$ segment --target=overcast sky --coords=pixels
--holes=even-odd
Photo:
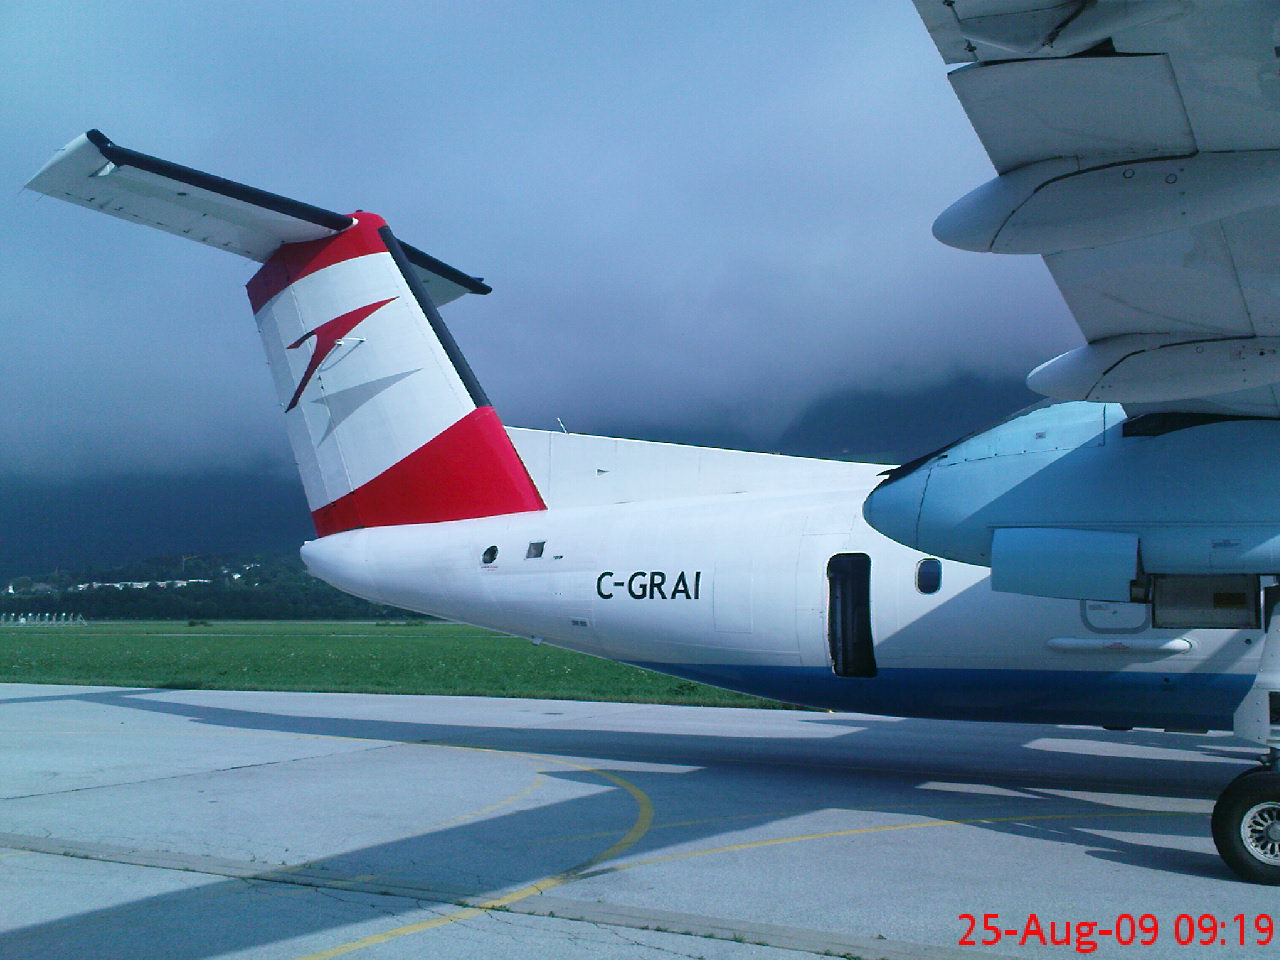
[[[291,469],[283,427],[242,287],[255,265],[243,259],[18,190],[58,147],[96,126],[119,144],[321,206],[380,212],[403,239],[492,284],[494,293],[448,306],[445,316],[504,421],[515,425],[655,436],[741,437],[762,449],[822,400],[853,390],[914,396],[962,376],[1010,384],[1037,363],[1078,343],[1078,335],[1040,260],[957,253],[933,241],[929,224],[946,205],[993,174],[910,2],[663,2],[171,3],[10,2],[0,6],[0,34],[6,38],[0,115],[5,233],[0,269],[5,350],[0,355],[0,474],[48,477]]]

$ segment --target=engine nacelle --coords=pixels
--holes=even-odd
[[[1229,608],[1241,600],[1253,612],[1258,578],[1280,570],[1280,421],[1204,414],[1155,413],[1128,419],[1119,404],[1071,402],[1030,408],[994,427],[892,471],[864,503],[864,517],[880,532],[912,548],[944,558],[991,567],[994,589],[1038,595],[1114,601],[1151,600],[1157,593],[1174,606],[1194,593],[1211,607]]]
[[[1223,153],[1204,153],[1189,157],[1155,157],[1083,167],[1075,158],[1057,158],[1032,163],[1000,175],[957,201],[936,219],[933,230],[936,239],[955,248],[980,252],[1049,254],[1130,240],[1175,229],[1186,228],[1272,204],[1280,185],[1280,151],[1244,151]]]

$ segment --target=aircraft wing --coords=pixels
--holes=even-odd
[[[66,145],[27,185],[29,189],[124,219],[141,223],[264,263],[280,245],[334,236],[354,224],[353,217],[300,202],[118,146],[97,130],[91,130]],[[403,250],[437,307],[468,293],[490,293],[488,285],[402,242]]]
[[[949,74],[951,82],[998,175],[940,216],[933,230],[940,240],[963,249],[1042,255],[1088,344],[1032,372],[1028,385],[1052,397],[1123,402],[1130,414],[1162,410],[1280,417],[1280,45],[1280,7],[1268,0],[913,0],[945,62],[965,64]]]

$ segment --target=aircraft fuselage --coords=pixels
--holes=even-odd
[[[302,554],[313,573],[341,589],[370,599],[750,693],[817,707],[919,717],[1225,729],[1256,670],[1260,631],[1152,629],[1147,605],[1041,598],[991,591],[987,568],[942,560],[937,592],[921,592],[920,566],[930,559],[877,533],[862,518],[860,508],[869,486],[793,493],[738,493],[559,509],[455,522],[351,530],[309,542]],[[832,669],[838,644],[833,558],[859,557],[869,581],[853,603],[865,606],[872,654],[874,676],[840,676]]]

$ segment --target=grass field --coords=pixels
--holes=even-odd
[[[80,626],[52,625],[0,626],[0,682],[46,683],[199,689],[243,689],[470,695],[624,701],[729,706],[778,706],[766,701],[466,626],[438,621],[382,624],[339,621],[218,621],[194,627],[183,622],[96,622]]]

